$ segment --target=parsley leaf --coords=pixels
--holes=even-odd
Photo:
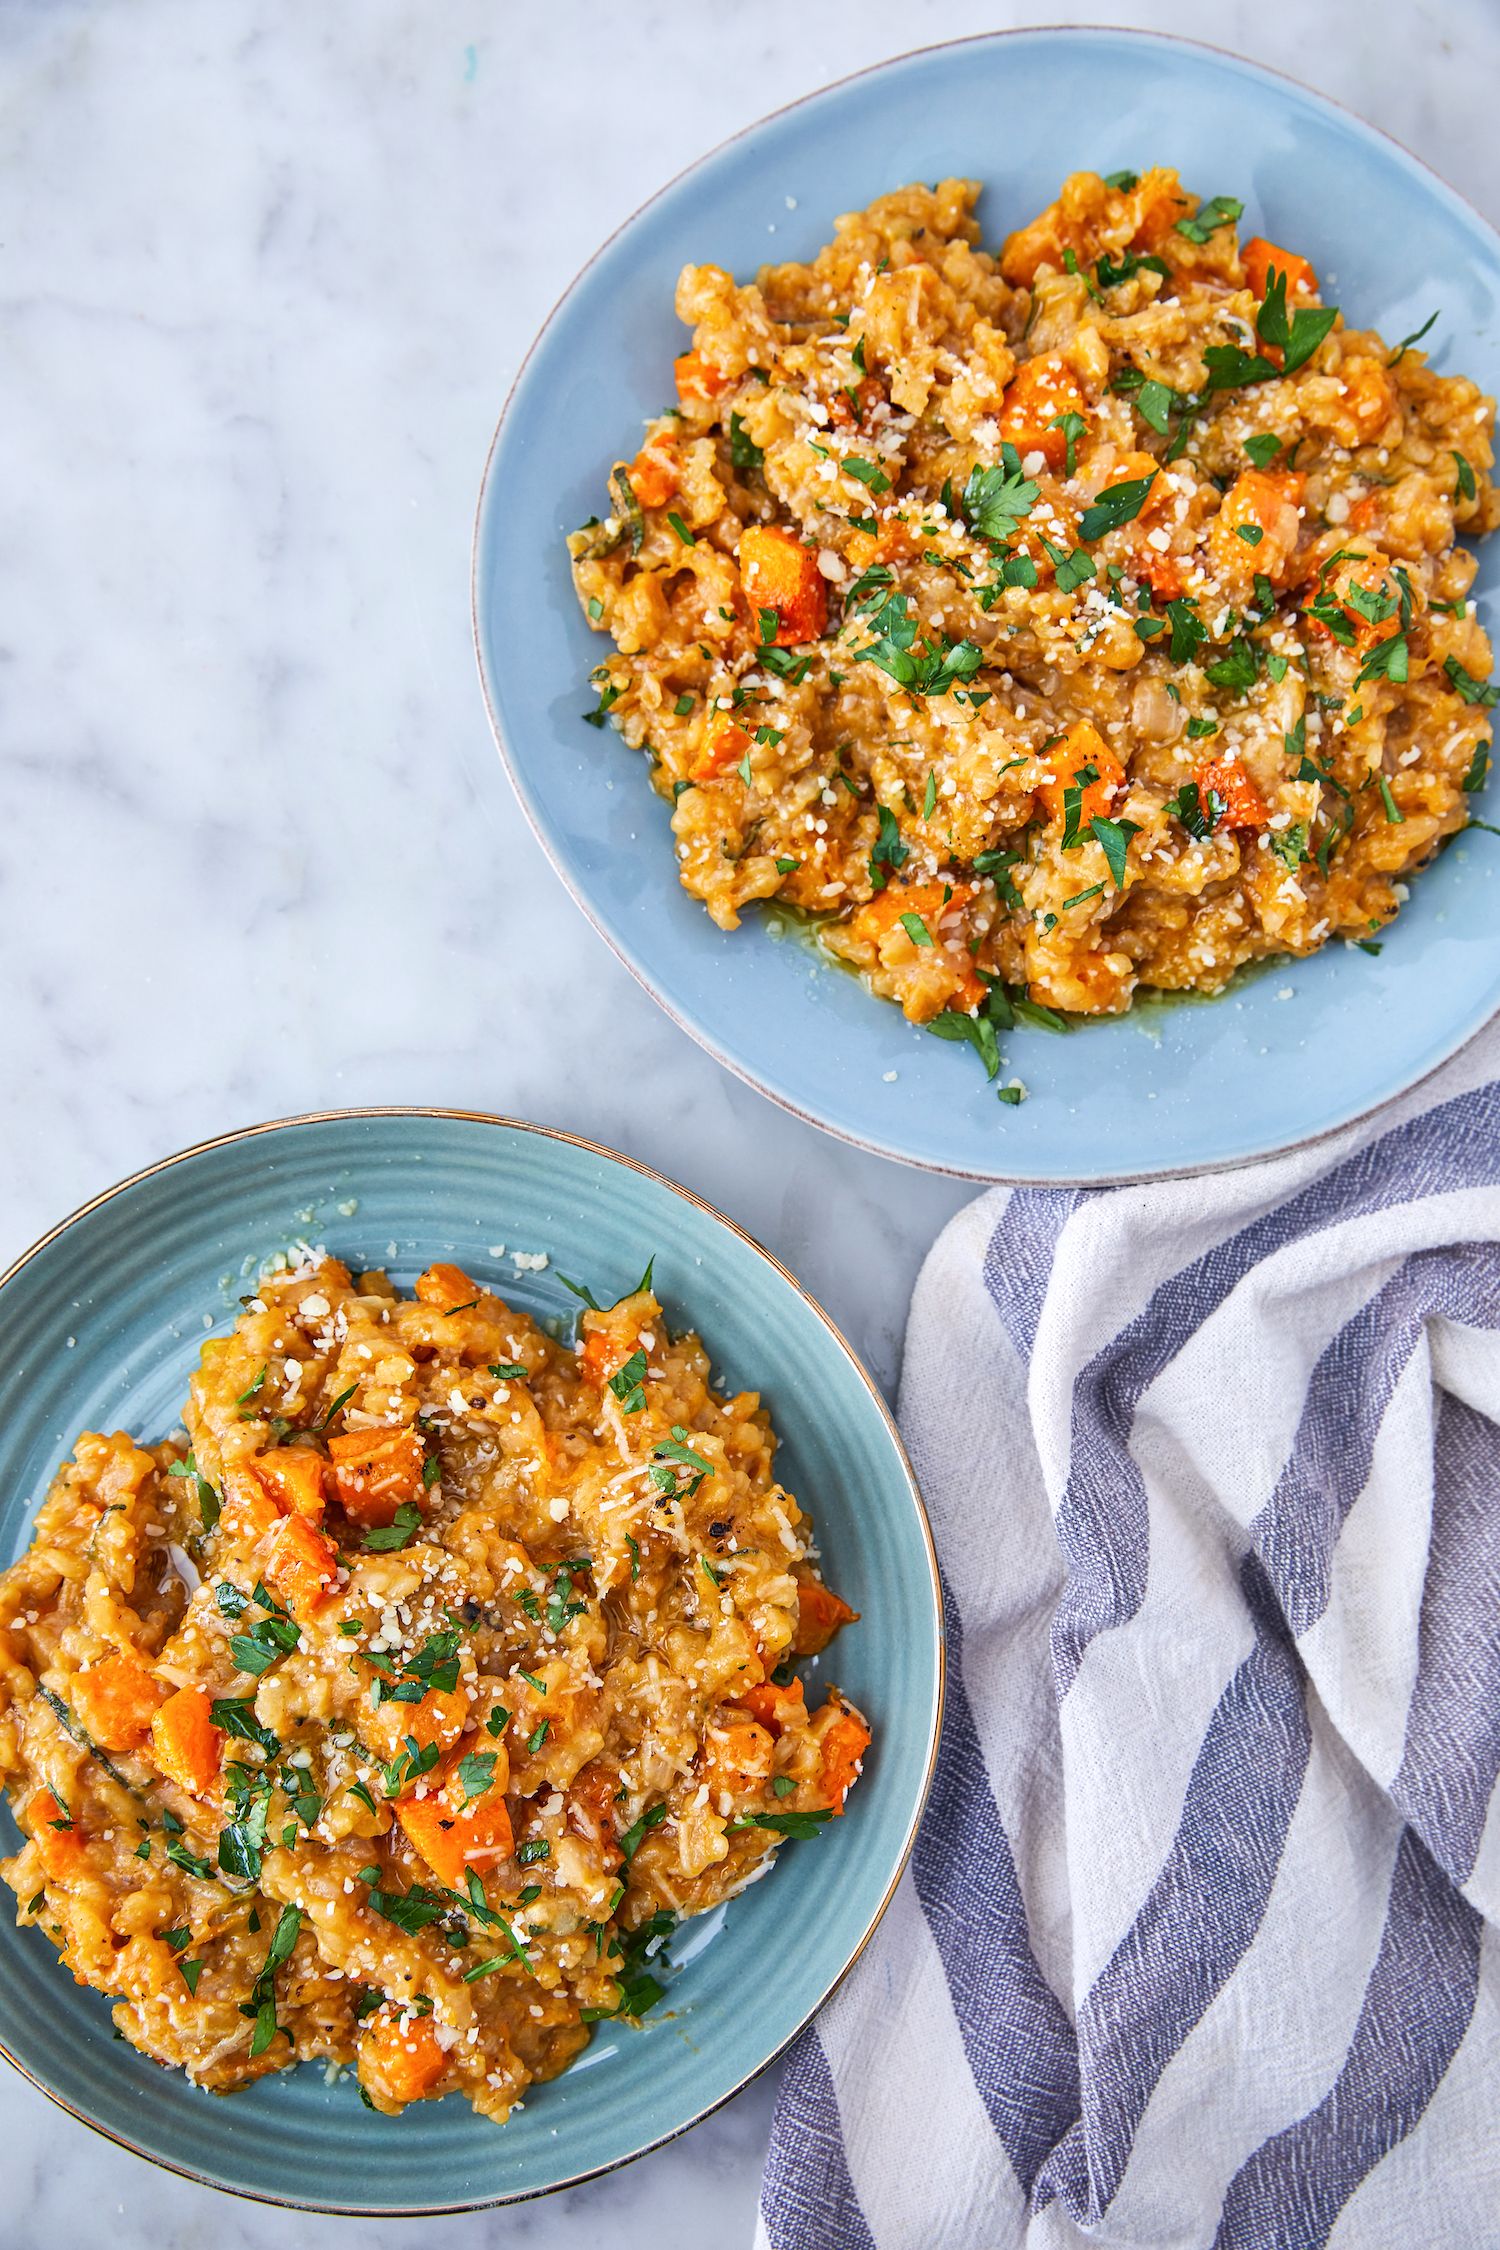
[[[1159,472],[1154,470],[1147,477],[1128,480],[1105,488],[1084,512],[1079,523],[1079,538],[1091,543],[1108,531],[1121,526],[1137,517]]]
[[[1114,819],[1096,816],[1089,821],[1090,832],[1103,851],[1116,889],[1123,888],[1130,837],[1139,833],[1139,825],[1126,819]]]
[[[730,457],[732,466],[741,470],[758,470],[763,466],[764,458],[763,450],[753,442],[745,430],[742,418],[738,412],[732,411],[730,418]]]
[[[1243,213],[1243,202],[1231,196],[1217,195],[1202,203],[1195,213],[1176,222],[1176,231],[1195,244],[1205,245],[1215,231],[1237,222]]]
[[[412,1502],[402,1502],[398,1506],[390,1524],[373,1529],[367,1533],[361,1544],[364,1551],[377,1552],[391,1551],[404,1547],[420,1528],[422,1519],[419,1511]]]
[[[983,468],[976,464],[970,472],[957,505],[968,526],[984,538],[1002,543],[1012,537],[1039,498],[1040,486],[1022,475],[1020,460],[1013,447],[1006,448],[1011,461]]]

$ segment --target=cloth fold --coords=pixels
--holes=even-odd
[[[1108,1191],[988,1191],[953,1220],[923,1266],[910,1313],[899,1416],[931,1513],[945,1583],[950,1685],[936,1780],[908,1874],[864,1959],[788,2059],[764,2178],[759,2239],[770,2250],[1045,2250],[1089,2241],[1146,2250],[1383,2250],[1400,2243],[1500,2246],[1500,1024],[1400,1102],[1332,1138],[1242,1171]]]

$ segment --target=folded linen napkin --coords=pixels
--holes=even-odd
[[[946,1585],[950,1684],[936,1782],[908,1873],[870,1949],[788,2061],[762,2190],[760,2250],[1048,2250],[1085,2241],[1166,2250],[1363,2250],[1500,2243],[1500,1024],[1398,1105],[1317,1145],[1232,1173],[1109,1191],[989,1191],[951,1223],[924,1265],[911,1310],[899,1416],[928,1500]]]

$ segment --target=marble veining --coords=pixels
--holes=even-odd
[[[1007,0],[769,0],[757,9],[381,0],[333,11],[276,0],[13,1],[0,12],[0,271],[7,345],[0,361],[0,989],[8,1066],[0,1083],[0,1264],[81,1199],[154,1157],[225,1128],[296,1110],[378,1100],[492,1108],[569,1126],[648,1160],[723,1206],[801,1274],[893,1388],[906,1301],[921,1254],[968,1191],[826,1142],[724,1073],[661,1016],[579,916],[533,841],[496,766],[474,676],[467,616],[468,543],[477,483],[498,405],[534,331],[581,261],[652,190],[708,145],[788,99],[908,46],[1043,16]],[[1090,0],[1098,21],[1150,23],[1252,54],[1328,90],[1414,147],[1491,216],[1500,216],[1500,145],[1491,118],[1500,36],[1493,0],[1306,0],[1294,11],[1251,0]],[[0,2249],[366,2250],[417,2230],[264,2211],[156,2173],[84,2131],[0,2067]],[[668,2250],[747,2242],[774,2087],[768,2077],[687,2138],[609,2180],[511,2211],[420,2226],[425,2250],[492,2244]]]

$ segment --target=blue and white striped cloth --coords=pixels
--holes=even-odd
[[[900,1417],[929,1502],[946,1583],[951,1672],[937,1780],[911,1867],[867,1955],[789,2058],[763,2186],[760,2250],[1051,2250],[1085,2242],[1163,2250],[1495,2250],[1500,2228],[1500,1026],[1400,1104],[1317,1146],[1235,1173],[1120,1190],[988,1192],[951,1223],[922,1270],[910,1318]]]

